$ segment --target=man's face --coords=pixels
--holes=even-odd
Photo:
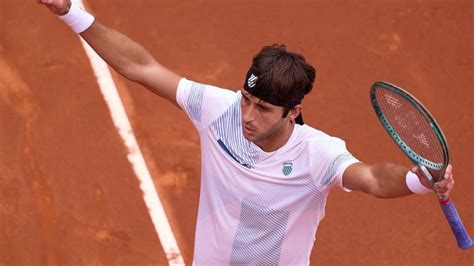
[[[261,146],[270,141],[282,131],[285,125],[289,122],[288,118],[283,118],[284,108],[282,107],[273,105],[262,100],[252,95],[242,88],[241,110],[242,114],[242,120],[243,134],[246,139],[251,141],[257,145]]]

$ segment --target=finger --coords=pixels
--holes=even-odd
[[[38,3],[47,5],[51,4],[51,1],[49,0],[37,0]]]
[[[438,193],[443,193],[449,190],[450,189],[446,186],[435,185],[435,191]]]
[[[437,195],[449,195],[449,194],[451,191],[451,189],[446,188],[442,188],[440,189],[436,189],[435,191]]]
[[[436,194],[440,195],[444,195],[452,190],[452,186],[448,184],[445,184],[445,185],[437,183],[434,188],[436,193]]]
[[[455,182],[452,176],[453,175],[445,175],[443,180],[440,181],[435,184],[436,185],[442,187],[453,187]]]
[[[446,172],[450,172],[451,174],[452,170],[452,165],[450,164],[448,164],[446,168]]]
[[[443,178],[446,179],[453,179],[452,168],[452,166],[450,165],[448,165],[444,174]]]
[[[453,179],[449,177],[450,178],[444,179],[441,181],[435,183],[435,188],[449,188],[453,187],[454,183],[454,181]]]
[[[436,183],[435,186],[435,191],[438,196],[447,197],[449,197],[449,195],[454,185],[454,180],[450,179],[447,179]]]

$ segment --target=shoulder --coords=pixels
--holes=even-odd
[[[341,162],[352,161],[357,161],[353,156],[347,149],[346,143],[343,139],[328,134],[322,131],[313,128],[309,126],[302,126],[305,132],[302,137],[305,149],[309,156],[310,164],[314,166],[324,166],[338,164]]]
[[[184,78],[181,78],[178,85],[178,90],[190,91],[193,90],[203,90],[210,91],[207,93],[212,93],[214,94],[228,96],[237,94],[236,92],[229,89],[224,88],[213,85],[198,82]]]
[[[350,155],[346,147],[345,141],[340,138],[332,136],[322,131],[307,125],[295,125],[295,129],[294,133],[290,139],[288,145],[285,145],[284,149],[287,149],[286,153],[295,154],[302,159],[303,158],[307,158],[309,165],[323,165],[328,164],[335,160],[337,157],[342,156]]]
[[[307,136],[305,140],[307,152],[309,156],[309,164],[312,172],[316,179],[323,185],[331,185],[332,186],[337,184],[342,187],[342,176],[346,168],[359,161],[347,149],[345,141],[338,137],[332,136],[326,133],[308,126],[307,132]]]
[[[333,136],[307,125],[300,126],[299,140],[305,144],[310,150],[314,152],[319,151],[324,151],[343,148],[346,149],[345,141],[338,137]]]
[[[214,119],[218,117],[230,107],[228,106],[232,106],[239,102],[241,97],[239,92],[235,92],[231,90],[218,87],[189,80],[182,78],[179,83],[176,96],[176,100],[181,109],[187,113],[196,127],[200,130],[207,127]]]
[[[212,85],[201,83],[183,78],[179,81],[178,87],[177,98],[178,102],[183,108],[182,104],[187,104],[200,103],[213,101],[213,103],[218,104],[222,102],[225,103],[233,102],[238,98],[240,98],[240,94],[229,89],[219,87]]]

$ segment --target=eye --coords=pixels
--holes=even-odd
[[[260,111],[264,113],[265,113],[272,111],[268,108],[261,105],[258,105]]]

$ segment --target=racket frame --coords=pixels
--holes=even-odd
[[[421,102],[408,92],[390,83],[383,81],[379,81],[374,83],[370,90],[370,96],[371,102],[378,119],[382,123],[383,127],[391,137],[392,139],[414,164],[422,168],[421,166],[434,170],[439,172],[441,177],[443,176],[446,168],[449,163],[449,148],[445,136],[437,122],[427,109],[421,103]],[[436,136],[442,149],[444,163],[442,164],[433,162],[422,157],[408,146],[400,137],[393,128],[393,127],[382,111],[376,96],[376,90],[380,87],[395,93],[411,103],[423,116],[430,125]],[[427,169],[426,169],[421,171],[425,179],[433,189],[434,182],[440,180],[434,179]]]
[[[449,158],[448,145],[444,134],[436,121],[426,108],[414,96],[402,89],[394,85],[384,81],[378,81],[373,84],[370,90],[370,96],[372,105],[378,118],[387,132],[399,147],[419,169],[422,175],[434,191],[434,183],[439,180],[435,179],[427,168],[440,172],[439,178],[442,178],[449,162]],[[412,150],[400,137],[395,131],[390,123],[382,111],[376,96],[376,90],[380,87],[392,91],[411,103],[421,112],[435,133],[438,140],[442,148],[444,164],[435,163],[425,159]],[[457,241],[458,247],[462,249],[468,249],[474,244],[466,230],[452,200],[448,197],[438,197],[439,202]]]

